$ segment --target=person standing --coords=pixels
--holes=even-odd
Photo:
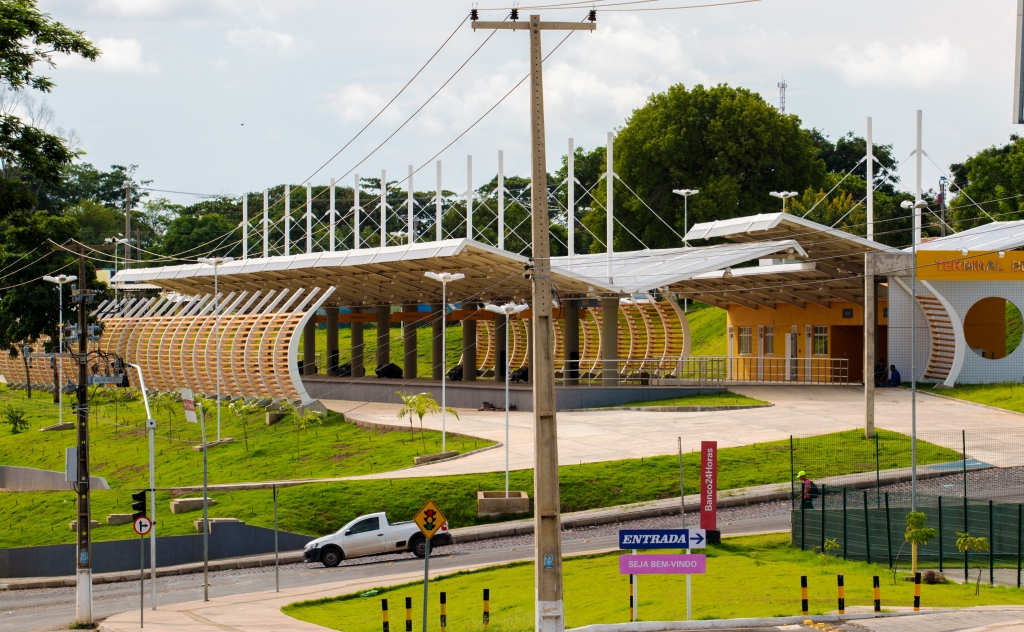
[[[818,489],[815,483],[808,478],[805,471],[800,471],[797,476],[801,483],[801,490],[800,494],[801,502],[801,509],[814,509],[814,499],[818,494]]]

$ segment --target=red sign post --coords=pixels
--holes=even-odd
[[[717,530],[717,441],[701,441],[701,495],[700,518],[700,528],[710,531]]]

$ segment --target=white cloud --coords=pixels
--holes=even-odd
[[[821,61],[826,65],[839,69],[847,83],[854,84],[874,83],[891,84],[906,84],[914,86],[926,86],[941,79],[949,79],[959,77],[967,65],[967,52],[949,42],[948,37],[936,42],[922,42],[894,48],[880,42],[873,42],[858,52],[846,44],[840,45],[834,53],[822,57]]]
[[[144,60],[142,43],[135,39],[100,38],[94,42],[102,52],[96,62],[91,62],[75,56],[69,56],[62,62],[58,59],[58,65],[72,67],[79,67],[111,72],[124,72],[138,74],[155,74],[159,72],[159,66],[154,62]]]
[[[360,83],[352,83],[342,87],[327,96],[327,101],[331,109],[335,111],[345,123],[350,123],[364,122],[375,114],[385,102],[384,98]]]
[[[257,27],[249,29],[237,29],[228,31],[226,35],[228,42],[232,45],[243,49],[251,53],[259,55],[269,54],[284,56],[300,48],[305,48],[304,43],[288,33],[269,31]]]

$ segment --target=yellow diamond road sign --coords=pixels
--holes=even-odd
[[[431,538],[441,527],[445,523],[446,519],[433,500],[429,500],[419,512],[414,516],[414,521],[427,539]]]

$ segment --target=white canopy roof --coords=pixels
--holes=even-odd
[[[604,254],[577,255],[571,260],[567,257],[553,257],[551,261],[553,272],[558,275],[586,282],[594,287],[621,294],[641,293],[655,288],[668,287],[699,275],[733,266],[773,254],[807,256],[796,240],[779,241],[738,244],[723,244],[714,246],[621,252],[613,253],[611,261],[611,280],[609,274],[608,256]]]
[[[1024,220],[993,222],[954,234],[926,241],[916,247],[920,250],[947,250],[990,251],[1011,250],[1024,246]],[[905,248],[907,252],[912,248]]]

